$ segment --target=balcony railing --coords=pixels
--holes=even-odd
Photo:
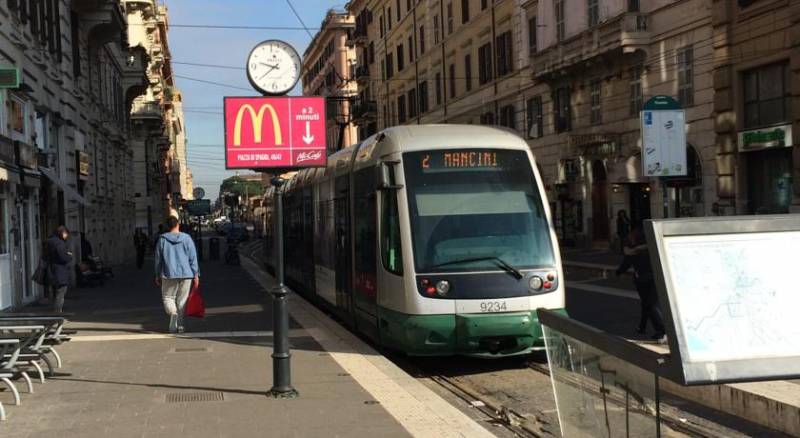
[[[563,70],[568,70],[574,68],[584,68],[584,62],[602,55],[614,53],[632,53],[650,45],[649,15],[641,13],[625,13],[548,48],[532,54],[533,73],[535,77],[547,76]]]
[[[377,114],[377,104],[375,100],[364,101],[356,98],[353,102],[351,106],[352,117],[355,122],[364,121],[370,120],[375,118]]]
[[[159,120],[163,118],[163,110],[161,104],[157,102],[148,102],[134,101],[132,105],[131,114],[131,119],[157,119]]]

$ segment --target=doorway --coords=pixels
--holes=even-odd
[[[792,196],[792,148],[772,148],[754,152],[746,152],[748,197],[749,197],[748,214],[788,214]]]
[[[604,163],[600,160],[594,160],[592,163],[592,194],[591,198],[592,206],[592,238],[596,241],[608,241],[610,235],[609,227],[608,206],[607,175]]]
[[[651,191],[649,184],[629,184],[628,188],[629,194],[630,215],[631,225],[633,227],[641,226],[643,221],[651,218],[651,206],[650,195]]]

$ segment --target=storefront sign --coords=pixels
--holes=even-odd
[[[655,96],[646,103],[640,116],[641,120],[642,146],[642,163],[644,176],[653,177],[685,176],[687,172],[685,120],[684,111],[675,100],[667,96]]]
[[[18,88],[20,83],[20,78],[19,69],[14,67],[0,67],[0,89],[5,88]]]
[[[84,179],[89,176],[90,160],[88,153],[82,151],[78,151],[78,160],[79,176]]]
[[[206,199],[199,199],[197,200],[189,200],[186,204],[186,209],[189,215],[194,216],[209,216],[211,213],[211,204],[210,200]]]
[[[224,102],[226,159],[226,169],[289,168],[323,167],[327,164],[326,140],[325,99],[321,97],[225,97]]]
[[[16,146],[18,164],[22,167],[30,169],[36,169],[38,166],[38,148],[32,145],[18,141],[15,142]]]
[[[793,145],[792,138],[792,124],[787,124],[770,128],[754,130],[744,131],[739,132],[738,137],[739,151],[747,151],[778,147],[787,147]]]

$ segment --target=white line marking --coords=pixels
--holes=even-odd
[[[226,338],[269,337],[273,336],[273,331],[220,331],[216,332],[198,332],[178,334],[162,333],[138,333],[103,335],[78,335],[71,338],[73,342],[123,341],[128,340],[178,339]],[[303,330],[290,330],[290,338],[308,334]]]
[[[638,292],[627,290],[582,283],[568,282],[566,285],[567,290],[579,290],[587,292],[598,293],[608,295],[621,297],[630,299],[639,300]]]
[[[290,293],[290,313],[343,369],[380,403],[411,435],[423,437],[493,437],[494,435],[405,372],[347,330],[329,318],[298,295]],[[269,290],[274,282],[250,258],[242,258],[242,265],[265,290]]]

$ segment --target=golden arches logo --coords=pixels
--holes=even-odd
[[[260,108],[257,113],[250,104],[246,104],[241,107],[238,112],[235,121],[233,142],[234,146],[241,146],[241,125],[246,111],[249,115],[252,123],[253,134],[255,143],[261,143],[262,139],[262,127],[265,110],[269,111],[273,127],[275,144],[278,145],[283,145],[281,128],[277,114],[271,104],[265,103]]]

